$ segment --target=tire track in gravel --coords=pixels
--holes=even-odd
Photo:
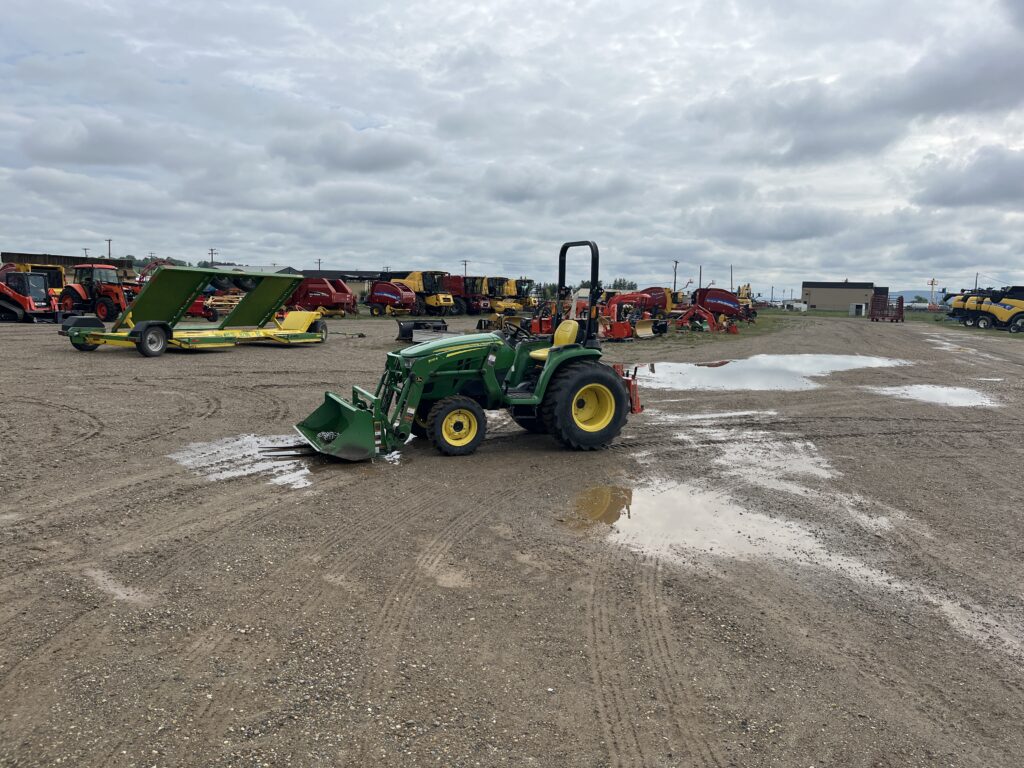
[[[105,431],[105,425],[88,411],[52,400],[39,399],[26,396],[16,396],[7,401],[11,404],[20,404],[43,409],[47,412],[58,411],[84,423],[84,428],[77,430],[70,441],[62,436],[68,431],[68,422],[63,419],[50,423],[54,427],[53,438],[59,441],[64,448],[72,447],[85,441],[102,435]],[[36,423],[47,423],[44,419]]]
[[[713,742],[692,725],[701,718],[701,712],[695,701],[693,692],[686,690],[681,681],[689,678],[687,665],[678,652],[675,641],[675,634],[665,618],[664,592],[660,585],[663,566],[658,559],[645,556],[642,562],[639,589],[640,598],[636,603],[636,612],[646,659],[651,664],[658,698],[664,702],[671,722],[682,738],[682,747],[694,765],[723,768],[728,758],[717,750]]]
[[[626,658],[620,650],[619,634],[614,626],[610,611],[614,599],[608,585],[608,574],[615,560],[613,547],[608,546],[596,559],[589,575],[588,592],[586,603],[587,651],[594,691],[595,713],[603,731],[610,765],[614,768],[631,768],[653,765],[644,749],[633,715],[640,707],[635,693],[631,688],[622,667],[622,659]]]

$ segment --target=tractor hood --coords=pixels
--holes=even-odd
[[[458,337],[443,338],[414,345],[401,350],[397,354],[403,358],[417,358],[439,353],[460,349],[464,347],[491,343],[501,341],[501,337],[493,333],[482,333],[478,334],[470,334]]]

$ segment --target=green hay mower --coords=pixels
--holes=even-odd
[[[109,331],[97,317],[67,317],[58,333],[68,337],[76,350],[90,352],[102,345],[134,347],[145,357],[160,356],[169,346],[190,349],[231,347],[243,343],[265,342],[290,345],[325,342],[327,337],[327,326],[319,312],[295,311],[286,313],[282,321],[277,318],[278,312],[303,279],[303,275],[231,272],[223,270],[162,266],[154,272],[133,303],[119,315]],[[191,305],[210,283],[225,278],[251,280],[254,285],[216,327],[191,327],[179,325]]]
[[[629,414],[641,412],[635,372],[629,377],[621,368],[602,363],[597,333],[597,307],[590,303],[584,322],[555,316],[552,335],[537,336],[511,323],[498,332],[474,334],[425,342],[388,354],[385,370],[374,393],[353,386],[351,401],[328,391],[323,404],[295,428],[306,443],[281,449],[312,451],[351,461],[365,460],[400,448],[414,435],[425,437],[444,455],[471,454],[484,439],[487,426],[485,411],[505,409],[515,422],[530,432],[550,434],[569,449],[590,450],[605,447],[620,434]],[[598,285],[599,252],[595,242],[582,241],[563,244],[559,254],[559,293],[564,293],[567,251],[579,245],[590,249],[592,287]]]

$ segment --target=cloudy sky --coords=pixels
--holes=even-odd
[[[283,4],[250,1],[6,0],[0,41],[0,249],[60,253],[103,252],[112,237],[115,255],[157,253],[196,261],[215,246],[223,259],[242,263],[361,268],[432,267],[474,273],[528,274],[551,280],[557,247],[564,240],[590,238],[601,245],[606,282],[621,275],[645,284],[671,282],[672,260],[679,260],[680,285],[703,265],[705,278],[728,284],[728,264],[757,290],[798,286],[803,279],[873,280],[899,288],[922,288],[932,276],[951,288],[969,284],[980,270],[982,284],[1024,283],[1024,0],[638,0],[577,2],[324,0]]]

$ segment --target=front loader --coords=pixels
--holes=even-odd
[[[323,404],[295,428],[307,445],[317,452],[350,461],[370,459],[402,447],[412,434],[427,438],[443,455],[471,454],[483,440],[488,426],[485,411],[506,410],[517,424],[530,432],[550,434],[569,449],[592,450],[605,447],[620,434],[629,414],[642,412],[635,377],[601,361],[596,303],[589,302],[584,319],[576,320],[555,314],[552,335],[536,335],[520,325],[507,324],[501,331],[434,340],[388,354],[384,372],[374,392],[353,386],[351,401],[328,391]],[[597,245],[590,241],[564,243],[559,254],[559,291],[565,287],[567,252],[577,246],[588,247],[591,255],[591,286],[599,282],[599,255]]]

